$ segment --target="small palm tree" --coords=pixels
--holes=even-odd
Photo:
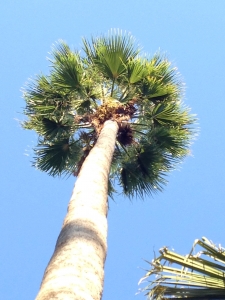
[[[166,300],[167,299],[189,299],[196,300],[201,299],[207,300],[211,299],[215,300],[220,299],[225,299],[225,249],[220,246],[216,246],[206,238],[202,238],[202,240],[196,240],[189,255],[184,256],[168,250],[167,246],[160,249],[160,256],[154,259],[150,264],[152,268],[140,281],[147,279],[151,282],[143,291],[147,292],[148,299]],[[194,255],[193,252],[197,245],[203,249]],[[154,274],[156,279],[151,280],[150,277]],[[179,267],[170,267],[171,263],[176,265]]]
[[[27,129],[35,130],[39,134],[38,144],[35,150],[35,167],[53,176],[72,174],[77,177],[65,220],[52,257],[46,269],[37,299],[100,299],[102,294],[106,251],[108,194],[112,196],[116,193],[117,186],[120,186],[123,193],[130,198],[138,196],[150,195],[154,192],[161,191],[166,182],[164,175],[175,167],[188,153],[188,149],[193,133],[191,126],[195,121],[188,108],[184,107],[181,102],[183,90],[176,70],[167,59],[158,54],[149,59],[147,56],[141,57],[132,35],[113,30],[109,35],[96,38],[92,38],[91,42],[83,39],[83,52],[72,51],[62,40],[53,48],[50,73],[48,76],[40,75],[30,82],[25,89],[24,94],[26,105],[24,112],[27,118],[23,125]]]

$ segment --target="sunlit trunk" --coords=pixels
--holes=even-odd
[[[48,300],[52,299],[63,300],[99,300],[102,296],[104,277],[104,265],[106,257],[107,247],[107,215],[108,205],[107,201],[108,185],[108,177],[118,129],[118,124],[114,121],[106,121],[95,146],[90,152],[88,156],[84,162],[76,182],[68,208],[68,212],[65,218],[62,229],[57,241],[54,253],[45,271],[41,287],[36,300]]]

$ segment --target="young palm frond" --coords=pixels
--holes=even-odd
[[[105,77],[110,79],[114,82],[122,75],[126,73],[127,69],[127,65],[129,61],[135,58],[138,54],[140,50],[134,47],[134,38],[130,34],[124,35],[119,31],[112,31],[108,37],[100,37],[92,40],[92,45],[87,40],[83,39],[84,49],[86,53],[89,60],[96,65],[101,71]]]
[[[225,249],[220,246],[216,246],[206,238],[202,238],[202,240],[196,240],[189,255],[183,256],[169,250],[165,247],[160,250],[161,255],[153,260],[150,264],[152,267],[140,281],[141,282],[147,278],[151,283],[141,291],[147,292],[148,299],[166,300],[167,299],[214,299],[225,299]],[[197,245],[201,247],[201,251],[194,255],[193,252]],[[170,264],[174,264],[181,267],[171,267]],[[150,279],[154,274],[156,279]]]
[[[61,41],[53,47],[50,72],[48,76],[40,75],[30,82],[24,93],[26,104],[24,112],[28,119],[24,123],[24,128],[35,130],[39,136],[39,144],[35,151],[36,155],[34,166],[54,176],[69,172],[77,176],[80,169],[91,148],[93,148],[106,121],[111,120],[117,122],[119,127],[116,146],[110,176],[110,191],[116,191],[116,186],[118,182],[123,189],[124,194],[130,197],[150,194],[162,189],[166,182],[165,177],[166,173],[174,168],[189,152],[188,148],[194,133],[192,126],[195,122],[195,118],[190,114],[189,109],[181,104],[183,89],[176,70],[165,57],[158,54],[149,59],[140,55],[140,49],[135,43],[134,39],[131,35],[118,31],[111,31],[109,35],[93,38],[90,42],[85,39],[83,41],[84,57],[78,51],[72,51],[66,43]],[[63,144],[67,141],[68,148]]]

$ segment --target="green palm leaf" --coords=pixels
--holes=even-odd
[[[128,61],[127,68],[127,73],[128,81],[131,85],[132,84],[139,82],[147,75],[148,75],[147,71],[145,67],[145,61],[143,61],[143,59],[138,58],[136,59],[131,59]]]
[[[68,46],[63,42],[59,42],[57,46],[53,50],[52,55],[53,53],[53,58],[52,63],[53,69],[51,73],[51,80],[54,87],[59,90],[67,90],[76,92],[82,90],[82,78],[84,75],[84,70],[82,61],[80,55],[76,52],[72,52]]]
[[[189,153],[190,137],[187,133],[187,130],[182,128],[176,127],[172,128],[168,128],[164,126],[158,126],[152,130],[148,135],[147,133],[147,138],[154,141],[159,148],[163,151],[175,161],[178,159],[178,162]]]
[[[36,157],[35,166],[39,169],[53,176],[60,175],[64,173],[66,174],[70,174],[75,171],[80,159],[82,154],[80,145],[78,141],[69,141],[68,139],[58,140],[51,143],[47,143],[41,140],[35,150]]]
[[[185,299],[225,299],[225,249],[220,246],[218,247],[211,242],[209,242],[206,238],[202,238],[202,240],[196,240],[189,255],[183,256],[169,250],[165,247],[160,250],[161,255],[153,260],[150,264],[152,267],[150,271],[139,281],[141,282],[146,279],[150,280],[150,284],[142,290],[146,292],[149,299]],[[195,255],[192,254],[197,245],[203,249]],[[181,267],[170,267],[171,263]],[[149,279],[155,275],[157,279]],[[200,257],[204,255],[204,258]]]
[[[71,115],[68,115],[68,117],[63,119],[63,121],[59,121],[55,119],[55,120],[51,119],[43,118],[42,122],[43,126],[42,131],[47,139],[50,140],[57,138],[68,137],[70,136],[72,129],[73,123],[73,119]]]
[[[53,113],[60,114],[63,109],[69,109],[71,106],[71,100],[65,92],[60,92],[54,88],[50,79],[49,76],[40,75],[35,79],[30,81],[27,88],[24,92],[24,97],[26,101],[26,107],[25,112],[29,117],[35,114],[44,116]]]
[[[128,63],[130,59],[135,58],[139,52],[139,49],[135,49],[134,44],[134,38],[130,35],[125,35],[119,31],[111,31],[108,36],[95,39],[92,39],[92,46],[88,41],[84,39],[84,49],[89,59],[94,62],[99,69],[103,74],[105,76],[109,78],[114,81],[121,75],[126,72],[127,67],[127,63]]]
[[[154,106],[153,110],[145,113],[145,117],[150,118],[155,122],[156,122],[161,125],[178,126],[186,126],[192,122],[192,121],[189,116],[189,110],[184,108],[183,110],[181,106],[181,105],[177,103],[171,103],[163,102]]]
[[[150,60],[145,62],[145,66],[147,74],[143,79],[141,83],[139,83],[140,91],[144,98],[148,99],[155,103],[165,100],[167,101],[171,101],[175,99],[178,100],[181,95],[182,91],[182,85],[180,82],[179,75],[177,72],[176,68],[172,68],[170,62],[162,56],[157,55]]]
[[[118,168],[114,173],[123,189],[125,195],[131,198],[135,196],[143,198],[145,194],[150,195],[160,190],[161,192],[163,185],[167,184],[163,176],[172,167],[169,159],[159,151],[157,145],[143,140],[139,145],[129,147],[126,152],[121,149],[119,154],[115,153],[114,159],[120,166],[118,173]]]
[[[41,116],[42,117],[33,116],[30,120],[23,123],[23,127],[27,129],[35,129],[37,133],[44,136],[46,141],[47,140],[51,140],[59,138],[60,139],[67,137],[69,137],[74,130],[74,118],[70,115],[66,116],[61,122],[61,120],[54,117],[49,118]]]

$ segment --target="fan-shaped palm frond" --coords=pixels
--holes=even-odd
[[[71,133],[72,129],[73,125],[74,127],[73,121],[73,117],[70,115],[68,115],[66,119],[66,116],[62,121],[55,119],[51,119],[43,118],[42,121],[43,126],[42,130],[46,138],[49,140],[65,137],[69,137]]]
[[[188,110],[184,109],[182,109],[181,105],[177,103],[172,103],[162,102],[160,103],[155,105],[153,109],[147,112],[145,112],[145,117],[148,118],[152,119],[153,122],[161,125],[178,126],[187,126],[191,121],[188,112]]]
[[[170,128],[163,126],[157,126],[157,127],[153,129],[150,133],[147,134],[147,138],[152,141],[152,139],[157,146],[157,147],[161,149],[166,154],[167,158],[171,158],[172,162],[175,162],[176,160],[180,160],[188,154],[190,150],[188,148],[190,141],[186,131],[186,129],[177,127],[171,128]]]
[[[74,117],[70,115],[65,116],[62,120],[53,116],[49,116],[49,118],[48,118],[44,116],[38,116],[38,117],[34,115],[30,120],[23,123],[23,127],[27,129],[35,129],[38,134],[43,135],[46,140],[52,140],[58,138],[60,139],[71,136],[71,132],[74,133],[75,124],[74,123]]]
[[[29,84],[24,92],[24,97],[26,102],[26,106],[25,113],[29,116],[36,115],[34,114],[41,115],[46,115],[54,113],[59,114],[63,109],[67,109],[71,107],[71,100],[65,92],[60,92],[53,87],[49,76],[39,75],[36,79],[30,80]]]
[[[65,91],[67,90],[75,92],[82,91],[83,86],[82,83],[82,79],[84,75],[84,67],[79,53],[71,51],[69,47],[63,41],[58,44],[58,46],[54,48],[52,53],[53,57],[52,64],[53,69],[51,73],[51,80],[52,84],[57,90],[61,90]]]
[[[100,37],[92,40],[92,45],[87,40],[83,39],[84,45],[84,49],[88,57],[101,71],[107,77],[114,81],[121,75],[125,73],[127,69],[127,65],[130,59],[132,59],[136,57],[140,50],[134,47],[134,38],[130,34],[124,35],[121,31],[113,31],[106,37]]]
[[[59,175],[64,172],[78,175],[81,165],[96,142],[106,120],[114,120],[119,126],[115,151],[112,163],[109,191],[117,191],[116,186],[118,182],[123,189],[124,194],[130,197],[149,194],[162,189],[166,182],[165,177],[166,173],[171,170],[187,155],[191,139],[194,133],[192,126],[196,120],[190,113],[188,108],[182,105],[181,100],[183,89],[177,71],[165,57],[158,54],[150,58],[140,55],[140,49],[131,35],[118,31],[111,31],[108,35],[94,38],[90,42],[84,38],[84,55],[76,51],[72,51],[65,42],[60,41],[53,47],[50,72],[48,76],[40,75],[30,82],[24,92],[26,104],[24,112],[28,118],[23,125],[25,129],[33,129],[38,133],[40,142],[36,150],[35,166],[53,176]]]
[[[206,238],[202,238],[202,240],[196,240],[189,255],[184,256],[168,250],[167,246],[161,249],[160,250],[161,255],[153,260],[150,264],[152,266],[151,270],[147,272],[146,276],[139,281],[141,282],[147,278],[151,283],[141,291],[147,292],[148,299],[166,300],[167,299],[206,299],[204,300],[213,299],[225,299],[225,249],[220,246],[215,245]],[[193,252],[197,245],[203,249],[194,255]],[[155,274],[156,279],[151,279],[149,278]],[[170,264],[174,264],[179,267],[171,267]]]
[[[116,173],[116,174],[125,194],[130,197],[138,196],[142,197],[146,194],[150,195],[158,190],[162,190],[162,186],[167,182],[163,177],[170,168],[170,162],[161,153],[157,151],[159,149],[156,145],[143,141],[138,145],[130,147],[129,152],[122,152],[120,158],[121,162],[121,166],[120,171]]]
[[[158,54],[150,60],[145,62],[146,75],[143,79],[139,84],[141,94],[144,98],[149,100],[154,103],[165,100],[168,101],[166,102],[175,100],[177,102],[182,93],[183,87],[180,81],[178,72],[177,72],[176,68],[172,67],[170,62],[164,57]]]
[[[35,150],[36,158],[35,166],[39,169],[48,173],[53,176],[60,174],[70,174],[75,171],[78,165],[82,155],[81,146],[79,141],[75,141],[67,139],[59,140],[49,143],[44,142],[46,141],[40,141],[38,145]]]
[[[145,67],[146,63],[143,59],[137,58],[135,59],[131,59],[128,61],[127,68],[127,73],[128,83],[130,84],[134,84],[141,81],[144,77],[145,78],[148,73]]]

